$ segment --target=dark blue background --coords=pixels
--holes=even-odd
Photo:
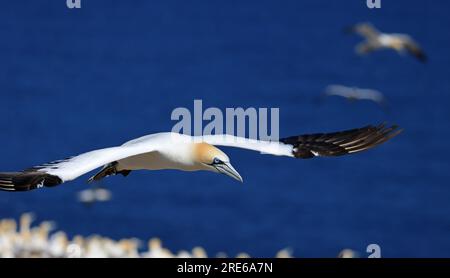
[[[283,247],[292,247],[297,257],[334,257],[342,248],[352,248],[363,253],[369,243],[378,243],[385,257],[450,256],[450,251],[449,118],[450,82],[448,76],[450,38],[447,31],[450,22],[448,1],[383,0],[381,10],[368,10],[364,0],[340,1],[267,1],[130,1],[82,0],[82,9],[69,11],[64,0],[16,1],[1,1],[0,16],[0,119],[1,171],[15,170],[94,149],[116,145],[145,134],[170,130],[174,122],[170,120],[171,110],[181,106],[193,109],[193,99],[203,99],[204,107],[280,107],[281,135],[340,130],[386,121],[399,124],[406,129],[403,134],[379,148],[357,155],[339,158],[302,160],[263,156],[250,152],[224,148],[246,181],[242,185],[227,177],[205,172],[187,173],[173,171],[133,172],[128,178],[114,177],[103,183],[114,191],[114,201],[87,209],[75,201],[75,192],[86,188],[85,177],[57,188],[16,194],[0,192],[0,217],[17,217],[26,210],[36,212],[38,220],[51,219],[71,235],[96,233],[115,238],[130,237],[147,238],[158,235],[171,250],[189,249],[197,245],[204,246],[211,255],[223,250],[232,256],[243,250],[254,256],[270,256]],[[352,49],[361,38],[342,34],[343,27],[362,21],[370,21],[383,31],[410,33],[425,48],[431,59],[425,65],[387,50],[364,58],[356,56]],[[349,103],[344,100],[332,99],[321,105],[314,102],[325,86],[335,83],[373,88],[383,91],[391,101],[391,110],[387,114],[372,103]]]

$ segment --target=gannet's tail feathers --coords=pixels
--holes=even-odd
[[[318,156],[337,156],[359,152],[375,147],[398,135],[402,130],[396,126],[386,127],[384,123],[378,126],[367,126],[362,128],[332,133],[323,133],[308,135],[293,136],[288,138],[281,139],[280,142],[294,146],[292,153],[296,158],[312,158]]]
[[[44,172],[34,171],[24,171],[22,172],[8,172],[0,173],[0,190],[11,191],[27,191],[38,188],[43,187],[52,187],[61,184],[62,180],[57,176],[51,175]]]

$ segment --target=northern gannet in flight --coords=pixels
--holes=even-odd
[[[352,101],[357,100],[367,100],[372,101],[376,103],[381,106],[386,107],[387,103],[386,99],[383,94],[379,91],[371,89],[364,89],[356,87],[351,87],[340,85],[331,85],[327,86],[323,95],[327,97],[330,96],[337,96],[345,98]]]
[[[399,134],[401,130],[396,126],[388,127],[383,124],[376,126],[371,126],[338,132],[294,136],[282,139],[278,142],[265,141],[241,138],[229,135],[210,135],[194,137],[176,133],[159,133],[145,136],[127,142],[120,146],[96,150],[73,157],[48,163],[18,172],[6,172],[0,173],[0,189],[8,191],[26,191],[43,187],[52,187],[77,178],[97,168],[103,166],[102,170],[88,180],[97,181],[107,176],[118,174],[126,176],[133,170],[147,170],[176,169],[186,171],[198,171],[202,170],[225,174],[239,181],[243,181],[241,176],[233,167],[228,156],[215,146],[223,146],[241,148],[278,156],[283,156],[306,159],[321,156],[337,156],[354,153],[366,150],[381,144]]]
[[[419,44],[414,41],[411,36],[404,34],[399,34],[393,33],[391,34],[383,33],[376,29],[372,24],[368,23],[360,23],[348,28],[350,32],[356,33],[365,38],[365,41],[361,43],[356,46],[356,52],[361,55],[367,54],[374,51],[384,49],[392,49],[396,51],[401,54],[405,53],[409,53],[415,57],[422,62],[426,62],[427,58],[424,52],[419,45]]]

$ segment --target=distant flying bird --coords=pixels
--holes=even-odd
[[[112,192],[107,189],[100,187],[94,187],[78,192],[77,197],[78,201],[84,204],[88,205],[92,204],[96,202],[106,202],[112,199]]]
[[[359,23],[349,28],[348,31],[351,32],[356,33],[365,38],[365,41],[361,43],[356,46],[356,52],[361,55],[367,54],[377,50],[386,49],[392,49],[396,51],[400,54],[408,53],[412,55],[422,62],[426,62],[427,58],[426,54],[424,52],[419,45],[419,44],[414,41],[411,36],[404,34],[397,34],[395,33],[391,34],[383,33],[376,29],[372,24],[368,23]]]
[[[77,178],[99,167],[104,166],[102,170],[88,180],[97,181],[107,176],[118,174],[126,176],[132,171],[144,169],[148,170],[175,169],[186,171],[210,171],[224,174],[242,182],[242,177],[233,167],[228,156],[213,145],[241,148],[279,156],[285,156],[305,159],[320,156],[337,156],[359,152],[375,147],[398,135],[402,131],[396,126],[387,127],[382,124],[377,126],[371,126],[338,132],[295,136],[284,138],[277,142],[265,141],[241,138],[230,135],[211,135],[194,137],[176,133],[160,133],[149,135],[127,142],[121,146],[113,147],[91,151],[74,157],[48,163],[18,172],[8,172],[0,173],[0,189],[8,191],[26,191],[43,187],[52,187]]]
[[[326,97],[331,96],[337,96],[345,98],[351,101],[362,100],[366,100],[374,102],[383,107],[386,107],[387,101],[384,95],[379,91],[371,89],[364,89],[356,87],[351,87],[340,85],[328,85],[322,95]]]

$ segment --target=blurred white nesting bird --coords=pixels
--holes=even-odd
[[[236,258],[251,258],[251,257],[248,253],[242,252],[240,254],[239,252],[236,256]]]
[[[95,235],[97,236],[91,236],[86,242],[85,258],[107,258],[109,254],[107,252],[104,247],[103,243],[103,239],[99,236]]]
[[[178,258],[192,258],[191,252],[190,254],[189,252],[185,250],[181,250],[179,251],[178,252],[175,257]]]
[[[19,220],[19,231],[16,237],[15,236],[14,253],[17,254],[23,254],[28,255],[30,252],[30,244],[32,239],[31,234],[31,223],[32,223],[34,219],[34,215],[31,213],[25,213],[23,214],[22,214]]]
[[[344,249],[338,254],[338,258],[358,258],[359,256],[358,252],[355,251],[350,249]]]
[[[34,255],[39,254],[44,254],[48,255],[49,251],[47,248],[48,248],[49,244],[49,235],[51,231],[55,228],[55,224],[53,222],[47,221],[43,221],[38,226],[31,229],[31,239],[29,244],[28,245],[29,252]]]
[[[283,249],[277,252],[275,256],[277,258],[293,258],[293,250],[290,248],[287,248]]]
[[[49,240],[48,241],[47,251],[50,257],[55,258],[62,258],[67,256],[68,247],[69,245],[69,241],[67,236],[64,232],[60,231],[59,231],[50,236]]]
[[[123,255],[120,257],[127,258],[136,258],[140,257],[138,250],[140,245],[140,240],[136,239],[132,238],[134,239],[123,239],[118,242],[118,246],[124,251]]]
[[[206,251],[201,247],[194,247],[192,250],[192,257],[195,258],[206,258],[208,257]]]
[[[0,222],[0,258],[14,258],[15,254],[15,246],[17,235],[17,225],[14,219],[6,219],[1,221]]]
[[[167,249],[162,247],[162,241],[158,238],[153,238],[148,241],[148,248],[147,252],[142,253],[141,256],[147,258],[171,258],[175,256],[173,255],[171,251]]]
[[[400,54],[408,53],[412,55],[420,61],[425,63],[427,60],[427,56],[417,42],[410,36],[406,34],[401,34],[393,33],[391,34],[383,33],[378,30],[370,23],[359,23],[345,30],[349,32],[355,33],[366,39],[364,41],[356,46],[356,52],[361,55],[367,54],[377,50],[388,49],[392,49],[396,51]]]

